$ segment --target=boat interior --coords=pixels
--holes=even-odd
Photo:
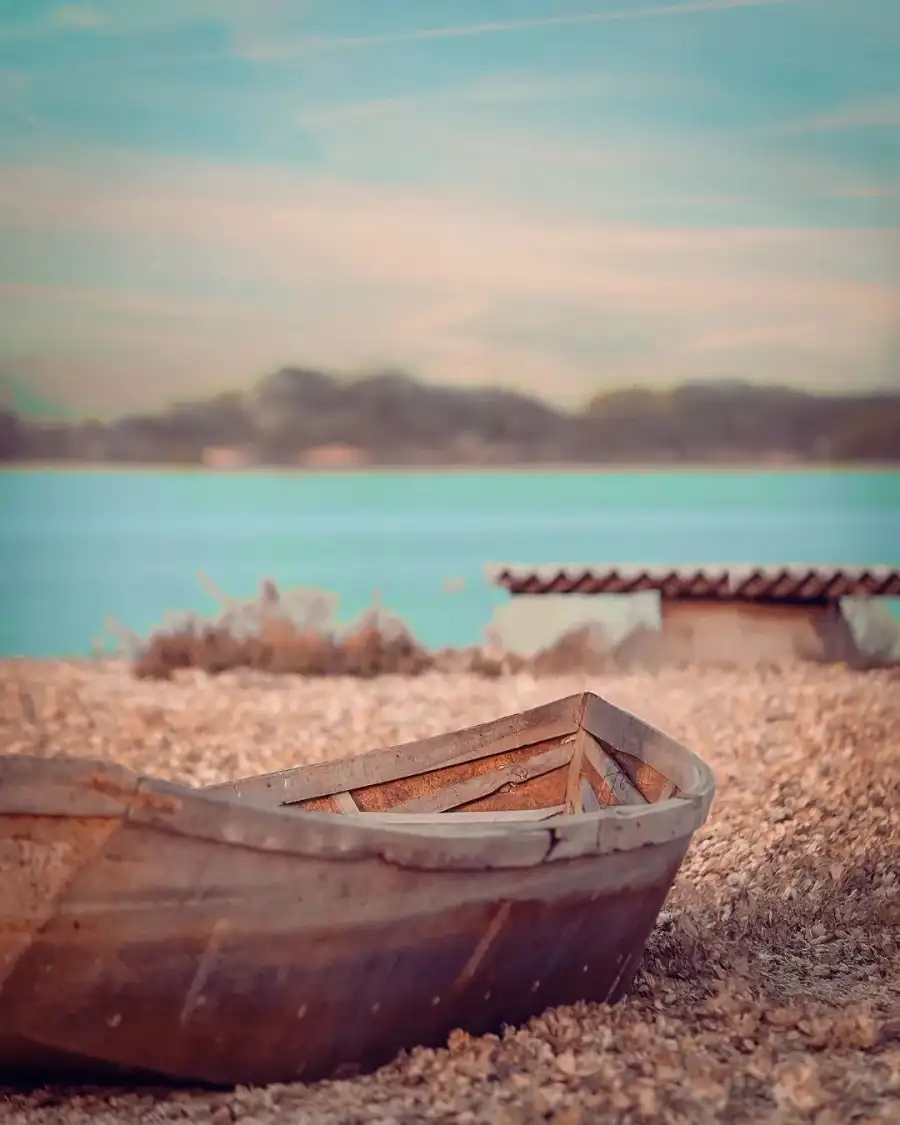
[[[573,697],[534,710],[459,732],[341,760],[290,769],[211,787],[210,791],[257,803],[346,816],[378,816],[382,822],[426,822],[436,817],[497,824],[520,821],[543,821],[618,805],[638,806],[656,803],[678,795],[678,786],[665,773],[633,753],[625,752],[591,731],[585,721],[585,697]]]

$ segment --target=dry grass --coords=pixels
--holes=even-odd
[[[122,654],[130,657],[134,674],[139,679],[167,680],[183,669],[198,669],[213,675],[245,668],[272,674],[369,678],[385,675],[416,676],[428,671],[466,672],[491,678],[530,669],[541,676],[609,667],[614,659],[596,628],[582,627],[569,631],[528,661],[512,653],[488,652],[483,646],[429,651],[398,616],[382,609],[377,594],[355,623],[340,629],[335,623],[336,600],[324,591],[297,589],[281,592],[271,580],[263,581],[256,597],[241,601],[222,593],[205,575],[200,575],[202,586],[220,602],[222,612],[209,620],[192,613],[178,614],[144,640],[110,620],[107,624]]]
[[[614,1009],[589,1005],[554,1010],[498,1038],[453,1034],[446,1050],[413,1052],[373,1075],[350,1081],[216,1093],[184,1091],[52,1091],[8,1095],[0,1114],[9,1123],[178,1121],[337,1123],[445,1122],[529,1125],[599,1122],[886,1122],[900,1119],[900,679],[895,672],[854,673],[839,667],[800,666],[780,671],[662,671],[536,679],[526,674],[496,678],[428,672],[416,678],[306,679],[244,671],[213,677],[189,670],[166,682],[135,680],[126,665],[20,662],[0,666],[0,742],[11,751],[99,756],[196,784],[330,757],[474,723],[589,687],[661,726],[705,756],[717,771],[718,795],[709,822],[696,838],[651,942],[630,998]]]
[[[324,629],[303,627],[281,616],[264,617],[249,634],[242,634],[226,624],[198,624],[155,632],[139,648],[131,666],[138,679],[168,680],[180,670],[195,668],[212,675],[239,669],[251,669],[269,674],[369,678],[386,675],[416,676],[428,671],[464,672],[492,678],[529,669],[538,675],[558,675],[577,669],[609,667],[614,658],[597,640],[596,630],[585,627],[570,630],[529,660],[511,653],[493,657],[480,646],[429,652],[399,620],[382,623],[377,612],[369,612],[354,628],[341,634]]]

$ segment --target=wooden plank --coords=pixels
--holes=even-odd
[[[127,823],[148,827],[167,836],[189,837],[228,846],[228,851],[246,849],[259,853],[281,853],[312,860],[339,860],[341,869],[347,861],[381,859],[389,865],[423,870],[484,871],[540,865],[551,841],[542,821],[522,825],[515,831],[499,831],[489,825],[479,826],[437,822],[427,827],[380,823],[380,817],[319,812],[298,815],[294,810],[212,799],[201,790],[192,790],[167,782],[145,780],[141,783],[156,800],[134,802],[127,813]],[[181,799],[166,803],[169,793]]]
[[[90,817],[120,817],[125,813],[138,788],[138,776],[126,768],[96,760],[69,758],[50,759],[23,755],[0,756],[0,815],[20,815]]]
[[[454,825],[458,827],[470,825],[482,827],[486,825],[511,826],[540,822],[566,813],[566,805],[560,804],[538,809],[510,810],[498,810],[486,812],[445,811],[441,812],[359,812],[359,817],[365,822],[392,827]]]
[[[620,767],[606,752],[595,738],[586,732],[586,739],[584,750],[584,757],[596,771],[606,782],[619,805],[646,805],[646,800]]]
[[[658,729],[596,695],[590,695],[587,700],[582,721],[585,729],[617,750],[630,754],[652,766],[675,784],[685,798],[695,795],[711,800],[714,785],[708,768],[688,749]]]
[[[566,804],[556,804],[546,809],[502,809],[486,812],[360,812],[358,820],[378,828],[387,828],[391,831],[420,832],[423,836],[438,835],[458,835],[460,831],[482,832],[491,831],[499,834],[532,828],[542,828],[550,821],[566,820]]]
[[[440,812],[449,810],[491,794],[507,784],[518,784],[547,773],[564,765],[570,760],[574,738],[570,737],[557,746],[522,763],[500,769],[492,773],[460,781],[426,797],[418,798],[395,807],[392,811],[401,812]]]
[[[559,736],[551,739],[458,765],[453,765],[354,790],[352,796],[362,811],[387,812],[408,802],[433,794],[461,781],[494,773],[499,769],[520,764],[560,744]],[[536,808],[559,803],[564,800],[565,777],[560,785],[547,787],[545,783],[558,775],[558,771],[528,784],[528,801],[495,803],[503,796],[502,792],[483,799],[491,804],[483,807],[478,802],[464,811],[496,811],[502,808]]]
[[[678,787],[671,780],[667,780],[661,788],[656,800],[657,802],[661,802],[667,800],[672,797]]]
[[[488,795],[468,802],[458,807],[459,812],[494,812],[544,808],[564,803],[565,797],[568,766],[568,761],[561,766],[539,776],[526,780],[520,784],[507,785]],[[545,743],[541,750],[549,749]],[[538,756],[534,754],[530,758]]]
[[[347,792],[343,792],[333,795],[333,800],[339,813],[346,815],[359,815],[360,811],[351,794]]]
[[[369,752],[336,761],[292,768],[206,787],[204,793],[261,804],[282,805],[379,784],[517,749],[538,742],[575,734],[584,697],[576,695],[520,713],[460,731]]]
[[[661,800],[665,800],[672,796],[676,790],[674,783],[648,763],[625,752],[614,748],[608,743],[602,742],[603,747],[644,796],[648,803],[655,803]]]
[[[582,788],[580,783],[581,779],[585,740],[590,737],[584,729],[580,729],[575,736],[575,743],[567,777],[566,804],[570,812],[574,814],[582,812]]]
[[[587,813],[600,811],[602,807],[592,787],[586,778],[580,777],[581,811]]]

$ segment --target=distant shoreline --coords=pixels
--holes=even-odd
[[[596,475],[716,472],[731,475],[825,473],[887,474],[900,473],[900,462],[787,462],[783,463],[742,461],[728,462],[703,462],[563,463],[503,465],[388,465],[356,466],[344,468],[313,468],[304,466],[250,465],[221,469],[193,463],[177,464],[155,464],[144,462],[133,462],[13,461],[0,464],[0,472],[17,473],[62,472],[174,474],[188,473],[209,476],[339,476],[354,477],[380,475]]]

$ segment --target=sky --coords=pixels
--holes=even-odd
[[[900,384],[900,0],[152,0],[0,0],[0,377],[79,412],[106,414],[241,387],[286,364],[318,365],[352,373],[400,367],[431,381],[512,387],[572,406],[610,387],[733,377],[834,393]]]

